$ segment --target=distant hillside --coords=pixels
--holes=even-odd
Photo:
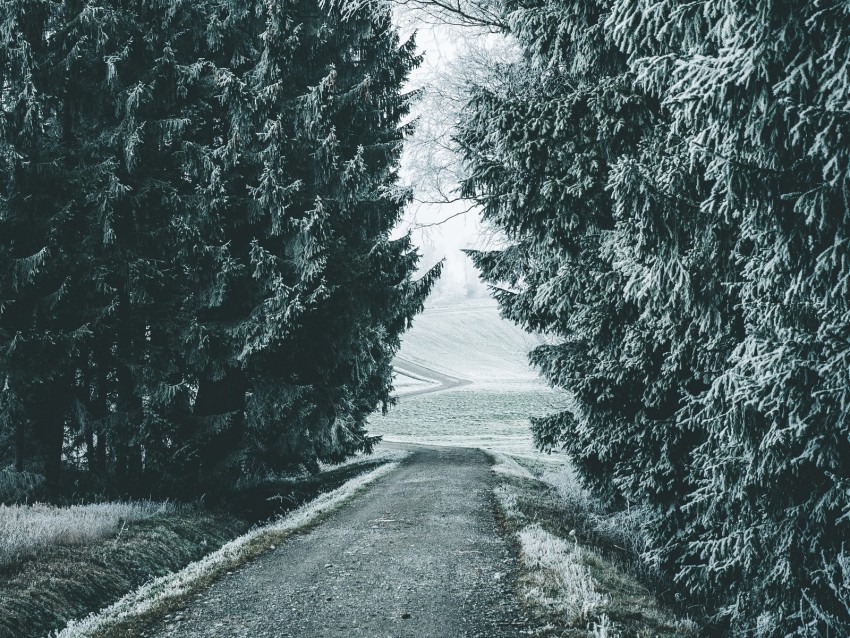
[[[404,335],[399,358],[451,376],[472,381],[478,384],[539,383],[537,372],[528,365],[527,353],[542,341],[500,317],[496,303],[490,299],[429,307],[415,319],[412,329]]]

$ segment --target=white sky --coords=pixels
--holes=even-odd
[[[418,132],[408,145],[402,161],[402,178],[414,187],[417,198],[430,202],[440,199],[435,191],[434,180],[427,179],[429,171],[433,174],[435,165],[444,166],[450,157],[438,149],[439,137],[445,138],[458,111],[457,87],[442,88],[453,64],[457,64],[464,39],[474,35],[468,29],[423,24],[406,15],[401,21],[403,35],[415,29],[418,48],[425,56],[422,66],[413,73],[408,90],[425,88],[428,92],[416,110],[419,121]],[[477,269],[461,251],[465,248],[485,247],[485,236],[475,208],[465,212],[472,205],[467,201],[435,204],[414,201],[408,208],[399,232],[414,229],[413,238],[423,256],[420,266],[423,270],[445,257],[445,263],[442,277],[430,299],[431,303],[489,296],[486,285],[480,281]],[[440,178],[443,196],[457,197],[452,178]],[[431,143],[436,136],[438,144]]]

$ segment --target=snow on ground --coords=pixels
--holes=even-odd
[[[540,338],[527,333],[512,323],[500,317],[496,303],[489,299],[477,299],[428,307],[416,318],[410,331],[403,336],[399,358],[430,368],[453,377],[470,380],[479,385],[497,387],[541,384],[537,372],[529,366],[527,356],[529,351],[542,342]]]
[[[386,416],[375,414],[370,419],[370,432],[395,442],[476,447],[499,453],[561,463],[560,455],[544,456],[534,449],[529,418],[549,414],[565,408],[565,395],[546,386],[527,362],[528,351],[542,341],[500,317],[495,301],[477,299],[429,307],[415,319],[413,327],[403,338],[395,386],[399,402]],[[426,370],[435,371],[433,389],[440,389],[439,378],[443,375],[472,382],[445,390],[428,392]],[[405,369],[411,363],[415,364],[417,372],[412,379],[404,379]]]
[[[432,387],[436,384],[431,381],[417,378],[398,371],[395,372],[394,379],[394,385],[397,394],[402,395],[410,392]]]

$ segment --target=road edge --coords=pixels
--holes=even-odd
[[[153,580],[100,611],[81,619],[69,622],[64,629],[49,633],[50,638],[103,638],[120,629],[122,636],[132,635],[131,626],[137,622],[164,612],[178,604],[186,598],[214,582],[217,578],[257,557],[288,537],[317,523],[366,488],[398,467],[400,459],[353,478],[334,490],[322,494],[276,521],[253,530],[227,543],[217,550],[180,570]]]

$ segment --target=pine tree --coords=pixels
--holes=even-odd
[[[845,69],[850,25],[846,9],[826,3],[695,3],[661,2],[638,8],[621,1],[617,20],[624,39],[642,43],[634,67],[670,110],[674,127],[715,185],[702,207],[735,224],[738,235],[731,252],[739,266],[739,276],[729,282],[739,296],[743,321],[739,340],[722,372],[688,410],[688,420],[709,435],[696,456],[697,490],[692,498],[693,558],[682,574],[693,589],[704,589],[722,603],[720,613],[729,620],[736,635],[845,635],[850,629],[847,558],[848,484],[848,331],[847,296],[848,166],[846,145],[839,141],[847,119],[839,107],[850,95]]]
[[[385,8],[241,1],[18,2],[4,4],[3,91],[3,199],[0,262],[3,433],[8,444],[24,441],[51,463],[51,482],[57,484],[63,442],[73,458],[83,449],[89,469],[110,477],[113,489],[188,492],[222,485],[243,473],[339,459],[375,444],[365,431],[365,416],[390,398],[392,356],[440,269],[412,281],[418,258],[408,238],[389,239],[407,198],[394,187],[408,101],[400,89],[417,60],[412,42],[400,45]]]
[[[465,188],[483,205],[484,216],[505,232],[511,245],[503,251],[471,254],[487,280],[494,286],[504,314],[525,327],[557,337],[559,342],[537,348],[530,358],[551,384],[567,389],[574,402],[569,410],[532,422],[536,441],[542,449],[567,449],[585,482],[612,501],[644,508],[653,541],[653,561],[671,571],[684,552],[685,515],[680,508],[694,488],[690,455],[704,440],[704,432],[677,417],[691,396],[705,390],[730,347],[730,302],[721,285],[709,279],[731,265],[720,241],[727,241],[712,218],[702,212],[698,200],[708,186],[693,175],[686,149],[672,137],[660,103],[636,82],[622,50],[613,41],[606,25],[610,8],[597,2],[543,2],[513,10],[509,15],[512,32],[526,52],[526,60],[508,74],[516,79],[500,92],[479,87],[472,100],[472,113],[459,134],[471,172]]]
[[[79,166],[79,149],[74,143],[74,112],[82,95],[67,27],[71,7],[61,2],[23,0],[5,3],[0,10],[3,38],[0,44],[0,79],[2,191],[0,206],[0,370],[4,429],[15,430],[16,466],[21,470],[31,459],[45,474],[52,491],[58,488],[66,424],[72,400],[71,386],[80,349],[90,337],[86,302],[94,292],[85,282],[90,262],[80,249],[85,233],[85,212],[78,197],[86,176]]]
[[[210,362],[219,368],[209,378],[214,383],[243,379],[246,385],[245,447],[236,448],[229,462],[277,468],[304,463],[314,468],[317,460],[338,460],[358,450],[370,450],[374,440],[365,434],[365,418],[380,403],[389,401],[392,356],[399,345],[399,336],[421,305],[439,270],[435,269],[417,283],[410,281],[418,259],[407,238],[390,241],[390,233],[402,213],[404,200],[393,190],[409,99],[399,93],[407,75],[417,62],[412,41],[400,46],[386,8],[333,6],[327,12],[307,1],[299,5],[271,4],[261,14],[266,23],[256,63],[240,77],[227,77],[231,98],[228,146],[218,152],[223,159],[232,155],[237,144],[244,163],[252,163],[249,199],[239,198],[247,213],[228,245],[228,252],[241,266],[239,284],[233,286],[224,304],[236,309],[211,343],[223,345]],[[253,144],[244,130],[263,131]],[[238,400],[217,410],[220,415],[237,407]],[[245,94],[253,96],[254,110],[246,106]]]
[[[677,2],[548,2],[509,8],[506,21],[526,54],[525,62],[506,70],[504,86],[476,88],[459,136],[471,173],[465,187],[509,241],[505,250],[473,254],[510,319],[561,338],[559,343],[538,349],[532,358],[551,382],[571,391],[573,409],[533,424],[541,447],[565,446],[575,459],[583,478],[601,492],[646,508],[653,557],[735,635],[845,635],[850,627],[847,556],[847,352],[847,149],[843,146],[847,15],[842,8],[826,4]]]

